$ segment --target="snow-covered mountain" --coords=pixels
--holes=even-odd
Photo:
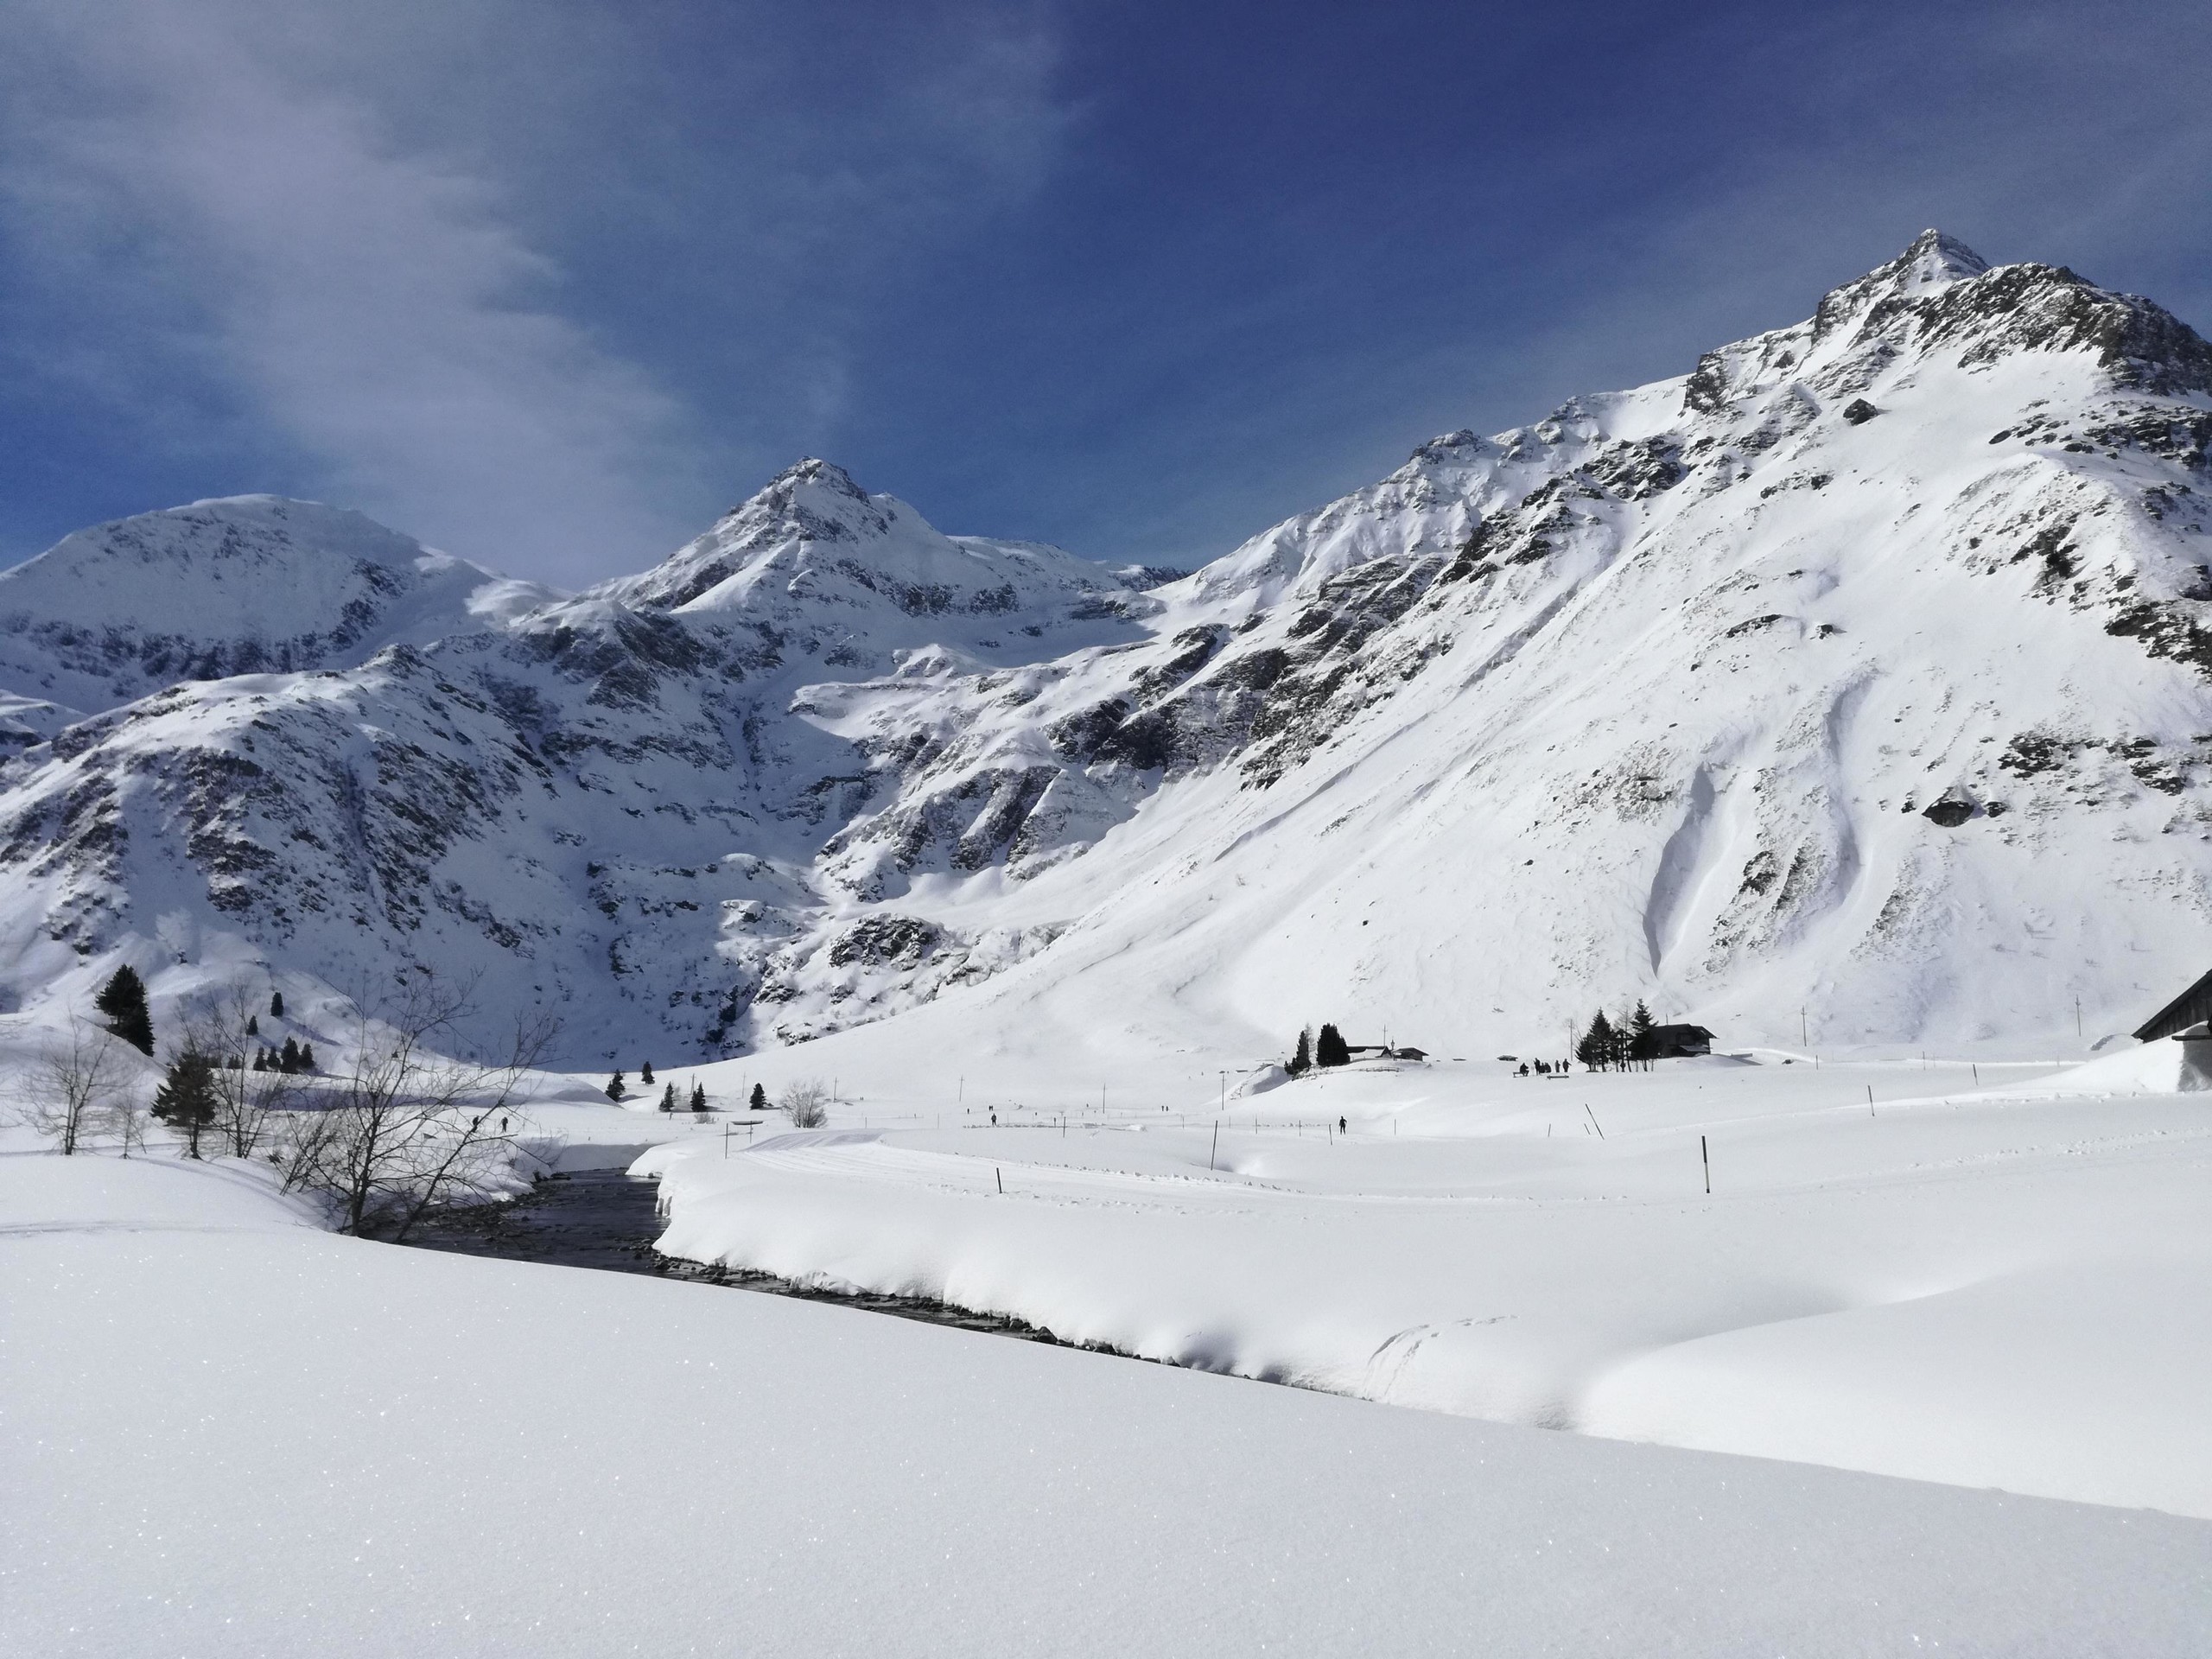
[[[0,979],[19,1000],[76,988],[122,951],[153,973],[207,956],[330,982],[473,969],[501,1000],[560,1005],[577,1053],[726,1054],[900,1015],[882,1039],[1099,1046],[1260,1051],[1323,1016],[1458,1049],[1550,1043],[1567,1020],[1632,996],[1739,1035],[1849,1042],[2070,1034],[2076,995],[2101,1032],[2200,971],[2212,883],[2212,580],[2206,543],[2212,346],[2156,306],[2042,264],[1996,267],[1932,232],[1891,263],[1828,294],[1809,320],[1708,353],[1686,377],[1572,403],[1526,429],[1435,439],[1386,480],[1276,527],[1188,577],[1097,565],[1050,548],[947,536],[823,461],[803,461],[655,569],[569,598],[520,588],[330,510],[249,497],[102,526],[0,580],[0,688],[21,701],[26,747],[0,777]]]
[[[183,680],[214,680],[238,674],[354,666],[391,642],[423,643],[503,621],[556,596],[538,584],[509,581],[461,559],[432,550],[353,512],[268,496],[246,496],[141,515],[82,531],[0,577],[0,681],[11,695],[48,708],[41,736],[82,713],[104,711]]]

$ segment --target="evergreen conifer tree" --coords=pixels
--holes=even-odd
[[[256,1051],[250,1068],[256,1072],[264,1072],[267,1069],[265,1047]]]
[[[765,1112],[770,1109],[764,1085],[756,1082],[751,1091],[748,1102],[748,1109],[754,1112]]]
[[[664,1113],[671,1114],[678,1110],[675,1084],[671,1080],[665,1084],[658,1109]]]
[[[1300,1076],[1311,1069],[1313,1063],[1311,1034],[1309,1030],[1301,1028],[1294,1054],[1287,1068],[1292,1077]]]
[[[1614,1028],[1602,1009],[1594,1015],[1589,1029],[1575,1046],[1574,1058],[1593,1071],[1611,1064],[1614,1056]]]
[[[249,1015],[245,1029],[245,1033],[249,1036],[258,1036],[258,1015]]]
[[[317,1068],[311,1043],[302,1043],[299,1052],[298,1068],[302,1072],[315,1073]]]
[[[624,1074],[618,1070],[612,1075],[605,1090],[610,1101],[620,1102],[626,1096],[627,1090]]]
[[[108,1031],[149,1056],[154,1052],[154,1034],[143,982],[128,963],[119,966],[96,999],[95,1007],[108,1018]]]
[[[212,1062],[205,1056],[188,1051],[171,1061],[153,1100],[152,1115],[188,1135],[188,1157],[200,1159],[200,1141],[202,1131],[213,1122],[218,1103],[212,1074]]]
[[[300,1051],[296,1039],[288,1035],[278,1055],[277,1068],[282,1073],[296,1073],[300,1068]]]
[[[709,1111],[708,1096],[702,1084],[695,1080],[690,1097],[690,1109],[695,1114],[704,1115]]]
[[[1656,1022],[1643,1001],[1639,1000],[1630,1017],[1627,1027],[1628,1056],[1631,1061],[1647,1065],[1657,1057]]]
[[[639,1080],[642,1084],[649,1087],[656,1081],[652,1065],[649,1061],[640,1065]]]
[[[1314,1045],[1313,1059],[1318,1066],[1325,1068],[1342,1065],[1349,1063],[1351,1058],[1348,1046],[1337,1027],[1332,1023],[1324,1023]]]
[[[283,1018],[284,1014],[284,1000],[280,991],[273,991],[269,1010],[272,1017]]]

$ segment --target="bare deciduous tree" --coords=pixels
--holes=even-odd
[[[785,1090],[781,1104],[794,1128],[819,1128],[826,1122],[831,1094],[830,1088],[817,1077],[796,1080]]]
[[[272,1138],[275,1127],[282,1121],[276,1115],[288,1109],[300,1092],[302,1078],[277,1069],[255,1070],[251,1063],[260,1046],[257,1030],[258,999],[242,987],[204,999],[188,1007],[184,1020],[185,1046],[214,1063],[209,1079],[214,1097],[213,1128],[232,1156],[251,1159]]]
[[[340,1211],[342,1230],[358,1235],[382,1228],[397,1242],[433,1206],[491,1199],[499,1193],[511,1159],[512,1107],[518,1090],[557,1030],[550,1018],[518,1022],[501,1057],[493,1061],[458,1058],[434,1048],[431,1043],[454,1044],[469,1005],[468,985],[445,986],[427,976],[372,1015],[359,998],[351,1061],[343,1073],[305,1091],[286,1119],[289,1129],[283,1156],[288,1185],[322,1192]]]
[[[51,1038],[22,1083],[24,1120],[66,1155],[72,1155],[92,1136],[112,1127],[119,1102],[136,1107],[128,1092],[134,1068],[124,1057],[119,1039],[73,1016],[67,1032]],[[127,1154],[132,1141],[126,1128],[124,1148]]]

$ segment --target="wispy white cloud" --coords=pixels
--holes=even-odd
[[[360,507],[454,550],[558,581],[631,568],[695,531],[700,505],[734,486],[710,472],[787,458],[792,436],[833,420],[845,377],[836,317],[820,300],[883,277],[899,242],[977,196],[1021,195],[1048,165],[1055,121],[1040,93],[1050,41],[1016,15],[916,41],[862,144],[828,130],[841,111],[767,97],[709,143],[658,99],[683,71],[652,60],[682,45],[646,38],[596,5],[431,7],[399,0],[356,30],[353,10],[233,0],[132,0],[97,8],[25,0],[0,29],[5,149],[0,202],[20,270],[44,286],[49,326],[14,346],[41,374],[68,377],[155,442],[263,461],[264,475],[224,479],[219,488],[304,487]],[[655,241],[665,259],[724,269],[671,270],[662,293],[606,292],[639,272],[591,242],[629,233]],[[691,308],[690,326],[729,372],[702,378],[743,409],[702,410],[702,377],[687,379],[683,326],[650,315],[670,302]],[[601,261],[599,291],[579,292],[576,256]],[[781,69],[772,41],[750,67],[766,83]],[[676,200],[653,200],[655,168],[670,173]]]

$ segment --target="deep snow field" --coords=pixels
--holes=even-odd
[[[1087,1338],[1449,1409],[1417,1411],[696,1284],[474,1259],[331,1236],[248,1166],[41,1152],[14,1129],[0,1147],[0,1652],[39,1656],[1098,1653],[2200,1654],[2212,1637],[2212,1524],[2169,1515],[1967,1489],[2000,1485],[2208,1513],[2205,1441],[2189,1420],[2206,1356],[2203,1095],[1849,1107],[1870,1071],[1717,1064],[1551,1084],[1410,1071],[1291,1085],[1230,1112],[1210,1173],[1211,1122],[882,1130],[888,1099],[853,1099],[850,1131],[762,1139],[607,1106],[548,1103],[536,1149],[588,1165],[652,1137],[676,1211],[670,1243],[1020,1307]],[[1595,1437],[1698,1440],[1811,1459],[1912,1464],[1945,1485]],[[1343,1140],[1274,1127],[1319,1102],[1355,1126]],[[1452,1411],[1554,1417],[1584,1435],[1470,1420]],[[1715,1142],[1715,1195],[1701,1196],[1695,1126]],[[1571,1128],[1587,1102],[1608,1138]]]

